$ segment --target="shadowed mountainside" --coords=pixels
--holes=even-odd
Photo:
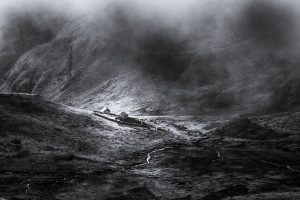
[[[286,5],[277,4],[267,1],[263,3],[253,0],[232,12],[226,10],[219,12],[219,6],[213,2],[210,10],[199,14],[196,9],[191,11],[191,17],[177,23],[171,23],[161,18],[141,13],[137,7],[118,4],[110,5],[103,15],[93,15],[88,18],[68,18],[61,16],[54,17],[48,16],[50,23],[49,27],[39,22],[39,18],[48,19],[41,13],[26,14],[27,18],[13,18],[25,30],[29,29],[23,37],[15,33],[18,27],[14,27],[14,32],[10,29],[4,29],[10,37],[19,41],[30,41],[31,36],[37,39],[23,50],[8,42],[8,46],[21,52],[15,55],[15,64],[6,65],[6,59],[0,59],[3,71],[1,90],[8,92],[22,92],[39,94],[49,99],[82,108],[97,109],[105,105],[117,112],[124,110],[133,113],[144,113],[148,110],[158,113],[197,114],[218,111],[236,110],[240,112],[258,111],[265,112],[278,112],[299,108],[299,78],[298,60],[299,50],[296,18]],[[56,22],[61,17],[61,23]],[[218,16],[213,15],[218,11]]]

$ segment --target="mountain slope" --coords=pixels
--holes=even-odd
[[[39,94],[51,100],[79,107],[94,109],[107,105],[119,112],[125,110],[132,113],[144,113],[149,110],[164,114],[199,114],[203,113],[235,111],[242,112],[254,112],[258,110],[265,112],[271,112],[291,110],[299,108],[298,96],[294,94],[299,86],[298,75],[299,36],[294,17],[288,12],[286,7],[274,5],[270,2],[262,3],[251,1],[234,12],[220,12],[218,16],[214,15],[214,9],[200,14],[195,14],[176,23],[171,23],[167,20],[143,13],[135,7],[128,7],[116,4],[109,6],[103,15],[94,14],[89,17],[83,17],[63,18],[62,22],[57,24],[49,17],[50,25],[40,24],[38,19],[39,15],[30,17],[38,35],[26,35],[25,39],[37,38],[37,40],[16,58],[15,64],[8,67],[3,65],[4,74],[0,86],[1,91],[12,92],[22,92]],[[47,33],[42,30],[50,30],[53,36],[45,40],[38,40]],[[261,8],[258,12],[254,8],[257,3]],[[285,18],[284,31],[281,26]],[[3,63],[9,58],[3,57]],[[29,25],[27,32],[32,32]],[[256,26],[255,21],[262,22]],[[12,33],[11,37],[19,36]],[[24,23],[28,23],[27,17]],[[267,13],[265,18],[263,13]],[[272,12],[268,13],[271,8]]]

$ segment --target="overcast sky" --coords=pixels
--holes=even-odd
[[[64,13],[68,14],[83,15],[91,16],[94,12],[101,13],[103,8],[106,8],[107,4],[116,2],[131,6],[132,5],[138,6],[137,8],[143,13],[154,13],[155,16],[158,13],[168,19],[177,21],[177,19],[182,20],[186,16],[190,17],[190,15],[194,12],[202,13],[209,12],[214,15],[218,15],[222,12],[236,12],[237,8],[246,3],[256,1],[258,2],[263,1],[268,1],[274,3],[280,2],[283,4],[289,5],[295,12],[299,12],[300,4],[300,0],[0,0],[0,26],[3,19],[3,13],[12,10],[25,9],[29,9],[38,5],[45,4],[46,8],[59,10]]]
[[[146,0],[1,0],[0,5],[0,9],[2,10],[9,9],[13,7],[20,7],[29,6],[33,4],[43,3],[48,4],[54,7],[58,7],[67,9],[65,10],[70,10],[70,8],[74,9],[78,11],[87,11],[91,9],[95,8],[95,5],[99,6],[100,5],[104,5],[108,3],[109,2],[134,2],[138,4],[146,6],[150,6],[154,8],[165,9],[176,10],[180,9],[185,8],[192,4],[196,0],[150,0],[152,1]],[[205,0],[201,0],[199,1],[203,1]]]
[[[128,3],[132,2],[139,5],[145,9],[155,9],[172,14],[176,13],[179,14],[182,12],[187,12],[192,7],[196,5],[199,7],[204,7],[211,2],[218,3],[224,7],[225,7],[227,3],[231,6],[236,3],[237,4],[248,2],[254,0],[192,0],[0,0],[0,11],[2,12],[8,9],[23,8],[28,7],[42,3],[49,5],[51,7],[62,9],[66,11],[83,12],[83,13],[88,12],[96,8],[100,8],[109,3],[115,2]],[[298,0],[266,0],[273,2],[284,2],[288,4],[292,4],[297,7],[294,7],[297,9],[299,4],[300,4]]]

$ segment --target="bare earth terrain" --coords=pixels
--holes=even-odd
[[[81,110],[47,101],[40,96],[20,94],[0,94],[0,199],[80,199],[149,200],[159,199],[240,200],[244,199],[279,200],[286,199],[293,200],[300,199],[300,113],[296,112],[244,118],[235,116],[219,117],[167,116],[141,117],[146,122],[161,128],[161,130],[152,130],[145,128],[120,125],[93,115],[92,111]]]

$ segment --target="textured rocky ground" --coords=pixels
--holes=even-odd
[[[0,94],[0,198],[7,199],[115,199],[129,200],[176,199],[201,199],[205,200],[230,199],[300,199],[300,113],[284,113],[257,117],[239,118],[234,115],[218,117],[213,116],[199,117],[187,116],[143,117],[143,120],[163,128],[163,130],[152,130],[118,125],[95,116],[89,111],[76,109],[47,101],[40,96],[19,94]]]

